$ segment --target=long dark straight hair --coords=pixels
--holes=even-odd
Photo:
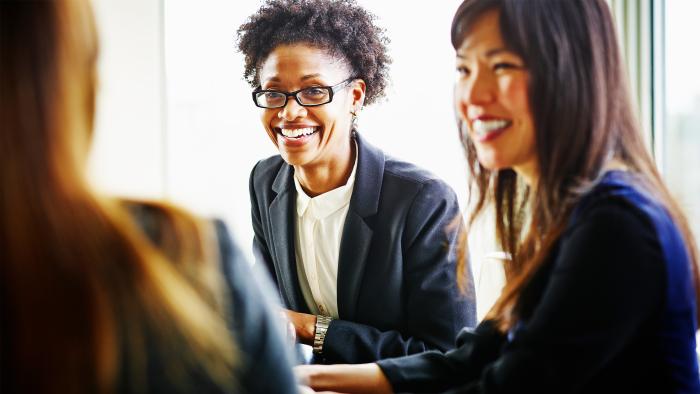
[[[699,286],[697,249],[687,221],[678,205],[664,184],[645,145],[631,100],[611,14],[605,0],[573,0],[559,1],[537,0],[465,0],[458,9],[452,22],[451,37],[454,48],[459,49],[475,21],[487,11],[498,10],[501,35],[506,46],[522,58],[529,72],[529,101],[536,132],[536,147],[539,176],[537,185],[528,185],[511,169],[490,171],[479,164],[473,144],[464,131],[464,121],[458,121],[471,175],[470,194],[474,196],[475,207],[470,216],[470,225],[491,201],[495,207],[497,237],[503,249],[513,258],[506,266],[506,285],[501,296],[486,317],[498,320],[501,330],[509,329],[517,319],[516,305],[520,292],[543,262],[563,231],[573,208],[582,196],[603,174],[608,163],[613,159],[638,175],[643,188],[664,204],[683,234],[691,260],[697,299]],[[466,236],[462,236],[460,270],[465,268]]]

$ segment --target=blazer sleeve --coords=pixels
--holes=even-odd
[[[405,304],[400,306],[403,310],[404,320],[396,324],[405,327],[401,330],[381,330],[368,325],[342,320],[333,320],[329,326],[323,348],[323,363],[359,363],[412,354],[434,349],[444,351],[453,347],[456,336],[464,326],[475,326],[476,314],[473,286],[466,293],[461,295],[456,283],[456,247],[458,226],[453,225],[460,216],[456,195],[447,185],[440,181],[428,181],[416,196],[408,213],[402,235],[403,255],[403,287]],[[472,286],[471,273],[467,282]]]
[[[462,343],[458,350],[442,355],[421,355],[416,360],[398,359],[378,363],[395,390],[434,391],[426,382],[450,386],[457,393],[503,393],[522,392],[555,393],[578,392],[637,335],[642,323],[656,314],[664,297],[665,271],[662,252],[651,223],[629,209],[604,204],[591,210],[585,219],[569,229],[563,238],[548,281],[538,305],[526,323],[513,332],[512,341],[504,343],[497,358],[490,360],[484,357],[485,352],[473,347],[473,340]]]
[[[267,278],[262,275],[255,275],[237,247],[233,244],[225,227],[222,222],[217,220],[216,224],[223,266],[223,271],[229,293],[231,312],[230,324],[233,331],[238,353],[239,369],[237,384],[247,393],[296,393],[297,384],[291,368],[294,363],[293,352],[290,344],[285,339],[280,320],[274,312],[274,297],[270,292],[271,286],[266,284]]]
[[[431,351],[404,357],[381,360],[377,362],[391,384],[394,392],[440,392],[456,386],[460,386],[477,379],[486,365],[494,361],[499,356],[499,350],[505,341],[505,337],[496,329],[493,321],[485,320],[474,329],[464,328],[457,337],[457,347],[445,353],[437,351]]]

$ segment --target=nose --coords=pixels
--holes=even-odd
[[[490,77],[481,72],[477,71],[471,75],[459,81],[455,88],[455,93],[461,114],[465,118],[467,118],[467,108],[470,106],[484,106],[493,102],[496,98],[495,87],[495,81]]]
[[[287,103],[278,113],[278,117],[287,121],[292,121],[296,119],[304,117],[307,115],[307,111],[305,107],[301,106],[293,97],[289,97]]]

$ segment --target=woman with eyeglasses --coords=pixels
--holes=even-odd
[[[370,393],[392,392],[519,393],[700,393],[695,335],[697,327],[698,255],[687,221],[658,174],[635,119],[609,7],[605,0],[466,0],[457,11],[451,28],[458,75],[455,104],[473,181],[480,195],[475,215],[488,199],[496,205],[496,225],[503,248],[513,256],[506,268],[507,283],[499,300],[475,330],[465,330],[457,337],[458,347],[446,353],[433,352],[353,366],[300,366],[297,371],[315,389]]]
[[[458,329],[475,323],[475,305],[472,291],[461,295],[456,285],[456,240],[460,214],[455,193],[444,182],[417,166],[391,158],[367,142],[357,130],[355,121],[363,105],[375,103],[384,93],[389,61],[383,31],[374,24],[374,17],[351,0],[269,0],[239,28],[239,49],[245,56],[245,76],[254,88],[252,99],[260,111],[262,126],[280,154],[259,162],[251,172],[250,188],[256,257],[272,273],[299,341],[312,346],[316,363],[358,363],[425,351],[450,349]]]

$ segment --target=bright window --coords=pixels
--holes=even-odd
[[[663,108],[663,121],[657,138],[661,138],[661,155],[657,155],[665,178],[673,193],[680,201],[694,229],[696,240],[700,241],[700,52],[697,45],[698,30],[697,17],[700,13],[700,2],[696,0],[667,0],[664,7],[665,17],[664,39],[665,71],[663,75],[665,82],[665,98]]]

